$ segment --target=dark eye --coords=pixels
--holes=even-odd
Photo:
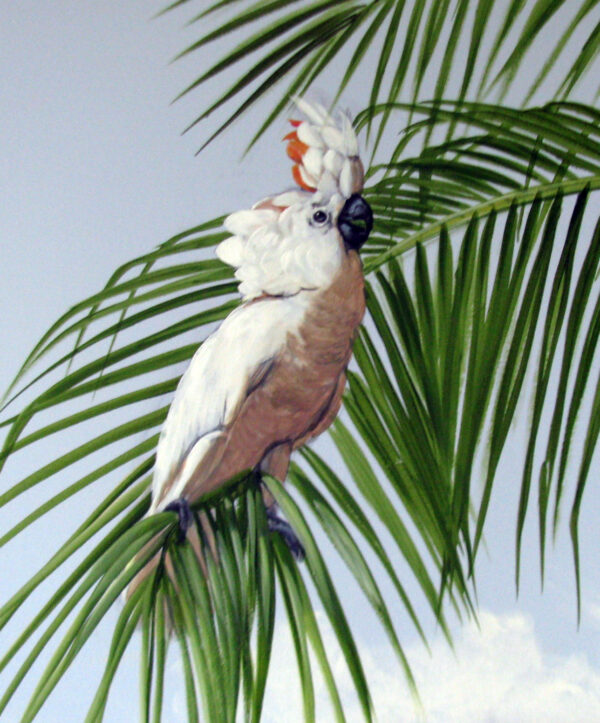
[[[328,214],[322,210],[318,210],[314,212],[312,218],[313,222],[318,225],[323,225],[328,219]]]

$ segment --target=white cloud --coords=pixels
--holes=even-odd
[[[480,615],[480,629],[473,623],[465,626],[455,638],[455,655],[442,639],[433,643],[431,657],[419,641],[406,649],[424,706],[426,723],[587,723],[600,720],[600,670],[593,668],[583,655],[552,656],[543,654],[537,641],[531,620],[520,613],[499,616],[484,611]],[[420,720],[395,659],[388,648],[372,649],[362,651],[365,670],[370,683],[380,723],[409,723]],[[295,657],[291,643],[282,624],[276,631],[276,649],[272,662],[264,720],[269,723],[284,720],[289,723],[303,720],[301,699],[298,690]],[[363,721],[360,708],[352,692],[352,683],[330,629],[323,623],[325,645],[330,655],[349,722]],[[332,719],[324,683],[316,680],[317,720],[324,723]]]
[[[532,620],[520,613],[497,615],[483,611],[479,615],[480,628],[473,623],[465,625],[455,636],[455,654],[441,636],[434,641],[430,655],[419,640],[404,648],[416,679],[424,710],[424,717],[419,717],[398,662],[388,646],[371,646],[360,651],[380,723],[589,723],[600,720],[600,669],[593,667],[584,655],[554,656],[544,653],[537,641]],[[277,622],[263,718],[264,723],[301,723],[304,719],[294,649],[284,620]],[[348,723],[360,723],[364,720],[342,655],[324,615],[320,614],[318,618],[324,642],[339,689]],[[178,656],[168,665],[168,692],[165,720],[174,723],[187,720],[181,661]],[[326,688],[320,676],[317,662],[312,659],[318,723],[329,723],[333,718]]]
[[[592,624],[596,629],[600,629],[600,596],[597,596],[583,603],[582,616],[588,622]]]

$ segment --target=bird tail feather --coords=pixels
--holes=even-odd
[[[207,551],[217,563],[218,559],[216,542],[213,529],[205,513],[199,513],[198,518],[202,531],[202,537],[196,524],[191,525],[187,532],[186,543],[190,544],[203,574],[207,577],[208,571],[206,557]],[[131,580],[125,592],[125,599],[128,600],[143,582],[161,566],[164,574],[168,576],[177,591],[179,587],[171,554],[163,547],[152,557]],[[136,556],[135,560],[138,561],[147,556],[149,549],[156,545],[158,535],[146,544]]]

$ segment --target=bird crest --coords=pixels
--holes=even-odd
[[[363,167],[358,154],[358,141],[349,115],[339,110],[335,119],[321,104],[311,103],[297,96],[294,100],[296,106],[308,118],[304,120],[289,120],[295,129],[284,137],[288,141],[287,154],[295,163],[292,169],[292,175],[297,184],[306,191],[330,194],[338,192],[344,199],[361,192],[364,178]]]

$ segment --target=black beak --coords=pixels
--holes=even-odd
[[[373,226],[373,216],[372,211],[368,203],[359,194],[353,194],[345,203],[339,215],[337,225],[347,248],[357,250],[357,252],[367,239]]]

